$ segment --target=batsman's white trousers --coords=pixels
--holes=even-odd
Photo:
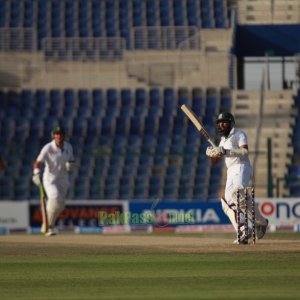
[[[68,178],[49,179],[45,178],[44,181],[44,188],[47,195],[47,213],[49,221],[49,226],[54,226],[56,221],[56,220],[65,207],[65,200],[69,186],[69,182]]]
[[[252,178],[253,172],[251,165],[245,164],[240,164],[229,167],[227,170],[227,179],[225,189],[225,198],[227,202],[229,205],[236,204],[236,200],[233,196],[233,192],[239,188],[244,188],[248,187]]]

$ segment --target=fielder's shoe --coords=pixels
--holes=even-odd
[[[257,225],[256,228],[256,233],[257,239],[262,239],[266,233],[268,227],[268,223],[269,223],[268,219],[266,219],[266,225]]]
[[[52,236],[56,235],[56,234],[53,230],[52,228],[49,228],[47,232],[46,231],[45,236],[49,237]]]

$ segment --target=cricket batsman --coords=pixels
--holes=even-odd
[[[65,207],[65,199],[69,186],[69,172],[73,171],[75,165],[72,145],[65,141],[65,132],[62,127],[56,126],[52,132],[52,141],[46,144],[41,150],[36,160],[33,165],[33,183],[38,186],[42,185],[45,191],[47,199],[46,210],[49,228],[45,228],[45,224],[42,225],[41,232],[47,236],[55,235],[54,226],[59,215]],[[45,168],[41,179],[41,167],[43,163]]]
[[[224,156],[227,169],[227,177],[225,189],[225,196],[221,198],[222,209],[230,220],[235,230],[238,231],[237,216],[237,191],[240,190],[240,194],[241,208],[244,214],[251,215],[250,211],[245,212],[245,197],[243,190],[248,187],[253,175],[253,170],[248,155],[248,147],[247,136],[245,132],[234,127],[235,123],[233,115],[227,112],[221,112],[216,119],[216,125],[217,131],[221,138],[220,142],[218,147],[209,146],[206,151],[206,154],[213,163],[218,163]],[[256,203],[255,210],[256,235],[258,239],[264,238],[269,221],[262,216]],[[251,230],[247,234],[242,225],[240,229],[242,233],[241,243],[246,243],[245,235],[251,235]],[[233,243],[239,243],[236,239]]]

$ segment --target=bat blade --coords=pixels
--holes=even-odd
[[[198,117],[194,114],[192,110],[190,110],[184,103],[181,107],[181,110],[186,114],[189,119],[194,125],[197,129],[206,139],[213,147],[217,147],[216,146],[212,140],[208,132],[206,131]]]
[[[46,233],[47,232],[49,228],[49,224],[47,215],[46,206],[46,197],[44,189],[42,182],[39,187],[40,191],[40,206],[42,217],[42,222],[43,226],[42,227],[44,232],[42,233]]]

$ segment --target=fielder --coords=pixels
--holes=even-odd
[[[44,187],[47,198],[47,202],[46,207],[49,225],[47,233],[43,225],[41,228],[41,232],[48,236],[55,235],[54,228],[56,220],[65,207],[65,199],[69,186],[69,179],[68,172],[71,172],[74,168],[74,160],[73,149],[70,143],[65,141],[65,132],[59,125],[52,130],[52,141],[46,144],[42,149],[33,165],[33,183],[38,186],[42,183]],[[45,166],[43,174],[43,179],[41,179],[41,167],[43,163]]]
[[[249,186],[253,173],[252,167],[248,157],[248,145],[246,133],[234,127],[235,123],[233,115],[227,112],[223,112],[218,115],[216,122],[217,131],[221,138],[218,148],[209,146],[206,151],[206,155],[210,158],[213,163],[216,163],[225,157],[225,162],[227,169],[227,177],[225,189],[225,197],[221,198],[222,209],[230,220],[235,230],[238,231],[236,206],[237,208],[237,189],[243,189]],[[256,224],[256,235],[259,240],[265,235],[268,224],[268,220],[261,216],[257,203],[255,208]],[[240,195],[241,205],[241,209],[251,217],[251,211],[245,212],[245,196],[242,190]],[[242,233],[241,243],[245,243],[244,239],[245,239],[246,234],[242,225],[240,228]],[[249,231],[247,236],[249,236],[251,231]],[[233,243],[237,243],[236,239]]]

